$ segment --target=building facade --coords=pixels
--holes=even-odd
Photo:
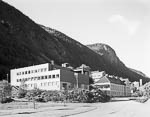
[[[55,63],[46,63],[44,64],[36,65],[22,68],[14,69],[11,70],[11,85],[16,86],[26,85],[25,86],[27,90],[30,90],[36,88],[38,88],[44,90],[54,90],[69,89],[76,88],[78,85],[78,88],[88,89],[89,81],[89,76],[85,74],[77,73],[76,74],[73,70],[63,66],[63,67],[56,65],[53,64]]]
[[[124,83],[126,82],[118,78],[114,77],[110,77],[106,75],[104,76],[98,81],[93,85],[95,86],[103,91],[107,93],[107,95],[116,97],[119,96],[130,96],[131,94],[129,83]]]

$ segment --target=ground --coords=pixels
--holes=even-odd
[[[96,103],[92,104],[88,103],[66,103],[64,106],[64,103],[51,103],[53,102],[45,103],[39,103],[36,105],[36,109],[33,109],[33,104],[32,102],[28,103],[24,102],[21,102],[22,106],[20,105],[20,107],[19,106],[15,106],[15,104],[14,102],[9,104],[1,104],[0,107],[0,116],[9,117],[52,117],[64,117],[68,116],[73,117],[92,117],[90,116],[97,117],[101,116],[106,117],[140,117],[144,116],[145,117],[149,117],[150,115],[149,106],[150,108],[150,101],[148,101],[145,103],[140,103],[133,101],[129,100],[125,100],[119,101],[118,99],[118,101],[103,103]],[[27,106],[23,106],[23,103],[25,105]],[[21,110],[20,108],[21,106],[22,108]],[[18,102],[16,105],[19,104]]]

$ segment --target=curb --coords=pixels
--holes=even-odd
[[[67,114],[60,117],[65,117],[69,116],[76,115],[88,112],[92,111],[97,109],[97,107],[93,107],[93,109],[91,109],[84,111],[71,114]]]

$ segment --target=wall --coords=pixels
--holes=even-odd
[[[56,70],[48,71],[49,65],[50,64],[43,64],[41,65],[40,65],[28,67],[17,69],[11,70],[11,85],[18,86],[22,85],[21,84],[21,82],[24,86],[25,84],[26,89],[31,90],[29,89],[37,88],[45,90],[60,90],[60,70]],[[30,73],[17,75],[17,73],[19,73],[25,71],[32,71],[33,69],[33,71],[37,70],[37,72]],[[45,71],[40,71],[42,69]],[[23,79],[25,80],[23,84]],[[53,79],[52,75],[53,76],[55,77]],[[50,75],[51,77],[49,77]]]
[[[111,83],[111,96],[125,96],[125,88],[124,90],[125,86],[123,85],[122,85]]]
[[[32,66],[22,68],[14,69],[13,69],[10,71],[11,85],[18,86],[21,84],[17,82],[16,83],[16,79],[17,79],[21,78],[19,79],[30,77],[34,77],[38,75],[42,75],[43,73],[44,72],[49,70],[49,63],[45,63],[47,64],[43,64]]]
[[[68,82],[72,84],[71,88],[72,87],[76,87],[77,85],[77,81],[78,83],[79,88],[82,88],[80,87],[84,88],[83,87],[88,88],[89,82],[89,77],[87,75],[81,74],[79,73],[77,77],[75,77],[74,72],[66,70],[61,70],[60,77],[61,77],[60,81],[63,82]],[[78,82],[77,80],[78,78]]]

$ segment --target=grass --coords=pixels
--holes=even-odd
[[[10,103],[8,103],[0,104],[0,110],[6,110],[21,109],[30,109],[34,108],[34,106],[33,102],[20,102],[22,101],[18,102],[14,101]],[[64,107],[64,103],[60,103],[50,102],[44,103],[40,102],[36,102],[35,105],[36,109],[46,107],[54,107],[59,106],[60,107]]]

